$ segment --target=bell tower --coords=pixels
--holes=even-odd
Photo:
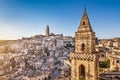
[[[76,33],[75,34],[75,51],[70,53],[71,65],[71,80],[97,80],[98,76],[99,63],[99,59],[98,55],[95,51],[95,32],[93,32],[89,19],[87,15],[86,9],[85,7],[83,16],[80,22],[80,24]]]
[[[49,26],[47,24],[46,31],[46,35],[48,38],[49,34]]]
[[[95,34],[92,29],[91,26],[89,19],[87,15],[86,9],[85,7],[84,13],[82,19],[78,28],[78,30],[75,34],[75,52],[84,53],[91,53],[95,52]]]

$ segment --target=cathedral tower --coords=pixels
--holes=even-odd
[[[47,24],[46,31],[46,36],[49,36],[49,26]]]
[[[89,19],[87,15],[86,9],[85,7],[84,13],[79,26],[78,29],[78,30],[75,34],[75,52],[71,52],[70,54],[71,62],[71,80],[97,80],[98,74],[98,69],[99,65],[98,67],[99,63],[98,65],[99,61],[98,63],[98,56],[96,52],[95,54],[95,32],[93,32]]]

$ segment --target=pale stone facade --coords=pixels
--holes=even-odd
[[[70,54],[71,64],[71,80],[97,80],[98,76],[99,60],[98,62],[99,58],[98,55],[95,51],[95,34],[92,29],[90,23],[89,19],[86,12],[86,10],[85,8],[84,14],[80,23],[80,25],[77,32],[75,34],[75,52],[71,52]]]

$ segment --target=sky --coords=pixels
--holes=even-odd
[[[107,38],[120,37],[120,0],[0,0],[0,39],[8,40],[15,39],[20,39],[23,37],[29,37],[38,34],[43,34],[44,36],[45,32],[46,26],[49,25],[50,31],[56,34],[61,34],[61,33],[66,36],[72,36],[74,37],[77,30],[79,26],[81,18],[82,18],[84,11],[84,7],[86,6],[88,16],[90,20],[90,22],[94,32],[96,33],[96,37],[100,38],[99,39],[103,38]]]

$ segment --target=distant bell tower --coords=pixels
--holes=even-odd
[[[84,9],[84,13],[79,26],[77,32],[75,34],[75,52],[71,52],[70,54],[71,64],[71,80],[97,80],[98,74],[99,63],[99,59],[98,55],[95,51],[95,32],[93,32],[89,19],[87,15],[86,8]]]
[[[46,35],[48,38],[49,34],[49,26],[47,24],[46,31]]]

